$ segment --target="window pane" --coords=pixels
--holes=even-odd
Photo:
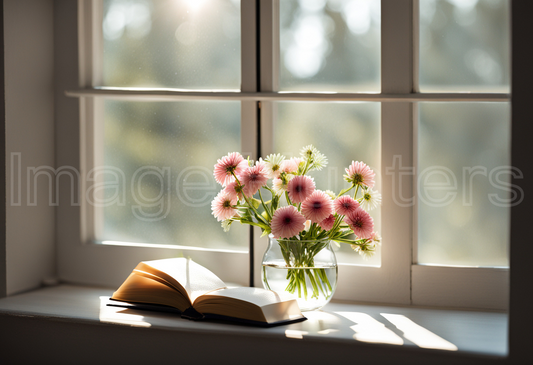
[[[381,187],[380,176],[381,156],[380,139],[380,103],[323,103],[301,102],[280,102],[275,104],[278,109],[274,135],[274,150],[290,158],[298,156],[302,148],[312,143],[321,153],[325,154],[328,160],[328,165],[324,170],[311,172],[310,176],[314,178],[316,187],[321,190],[331,190],[337,194],[350,185],[343,178],[346,169],[353,161],[363,161],[371,167],[376,174],[376,182],[375,189],[379,191]],[[343,245],[339,248],[335,247],[338,261],[342,263],[351,263],[369,265],[381,265],[379,246],[373,258],[365,260],[347,245]],[[380,212],[379,207],[369,212],[375,221],[375,230],[381,233]]]
[[[98,216],[101,228],[98,238],[100,240],[163,244],[172,244],[219,249],[247,249],[248,228],[235,224],[228,233],[223,232],[221,225],[211,214],[211,201],[221,188],[213,179],[213,166],[219,158],[230,151],[240,151],[240,102],[132,102],[106,100],[105,104],[104,161],[105,203]]]
[[[509,92],[510,66],[510,23],[509,0],[420,0],[420,90],[425,92],[448,91]]]
[[[381,17],[380,0],[280,0],[280,90],[377,92],[381,91],[380,76],[380,23]]]
[[[418,262],[425,264],[483,266],[508,266],[510,204],[517,201],[521,195],[514,196],[517,191],[509,186],[510,182],[510,109],[508,103],[420,103],[418,186]]]
[[[103,29],[103,85],[119,87],[168,87],[190,89],[240,89],[240,0],[104,0]]]

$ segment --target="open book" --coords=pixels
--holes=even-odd
[[[166,259],[140,262],[111,298],[111,305],[139,309],[148,309],[166,311],[178,310],[184,318],[196,320],[206,318],[229,320],[263,326],[269,326],[300,321],[306,319],[302,314],[295,299],[283,299],[275,292],[263,289],[247,287],[227,288],[224,282],[209,270],[189,259],[183,258]]]

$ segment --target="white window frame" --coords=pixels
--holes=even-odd
[[[93,88],[100,83],[95,77],[100,74],[94,51],[100,47],[101,21],[98,17],[100,0],[78,0],[79,22],[79,88],[66,92],[70,96],[79,97],[81,169],[81,192],[85,191],[84,178],[97,157],[94,141],[99,139],[94,119],[102,97],[117,97],[130,100],[241,100],[242,151],[257,151],[258,108],[260,104],[261,155],[273,152],[274,101],[364,101],[381,102],[382,190],[383,191],[381,268],[355,265],[340,265],[338,286],[334,299],[371,302],[477,308],[504,310],[508,308],[509,288],[509,269],[493,268],[468,268],[418,265],[416,255],[416,205],[400,206],[393,202],[393,189],[398,185],[386,169],[394,165],[394,159],[400,157],[403,166],[416,166],[416,143],[417,103],[424,101],[465,102],[481,101],[508,102],[511,95],[498,93],[418,93],[418,0],[381,0],[381,40],[382,44],[381,93],[278,93],[279,31],[279,0],[241,1],[242,51],[242,87],[240,93],[154,90],[141,91],[115,88],[109,89]],[[108,285],[118,285],[135,264],[142,260],[176,255],[175,248],[127,247],[94,245],[94,212],[87,206],[81,208],[72,206],[59,209],[59,276],[69,281]],[[248,265],[249,253],[225,252],[214,250],[184,249],[180,251],[212,269],[225,280],[247,285],[247,277],[233,268]],[[402,197],[413,197],[416,190],[416,176],[406,175],[401,186]],[[255,232],[253,260],[255,267],[259,267],[266,242]],[[259,6],[260,49],[256,50],[255,35],[257,31],[256,6]],[[260,59],[260,76],[259,85],[256,71],[257,53]],[[260,286],[260,270],[255,270],[254,284]]]

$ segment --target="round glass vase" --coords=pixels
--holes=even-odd
[[[269,245],[263,257],[262,264],[262,281],[265,289],[272,290],[281,295],[292,297],[297,300],[302,311],[318,310],[330,301],[336,288],[338,272],[337,260],[334,252],[331,247],[329,239],[321,240],[276,239],[270,234],[269,239]]]

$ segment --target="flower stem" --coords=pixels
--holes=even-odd
[[[255,208],[249,201],[243,191],[243,194],[242,194],[245,200],[248,205],[253,211],[258,221],[261,221],[268,226],[269,226],[269,222],[266,221],[259,213]],[[235,173],[232,170],[232,174],[236,180],[236,181],[240,187],[244,187],[243,186],[238,179]]]
[[[262,205],[264,209],[267,214],[269,222],[270,220],[271,222],[272,216],[267,206],[266,206],[262,197],[261,191],[259,188],[259,195]]]

